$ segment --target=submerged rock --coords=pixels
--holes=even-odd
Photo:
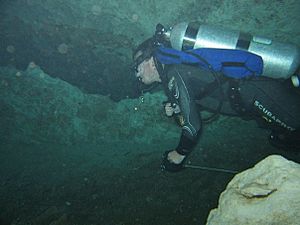
[[[252,168],[245,171],[235,176],[221,195],[219,199],[219,204],[217,209],[213,209],[210,213],[207,220],[207,225],[222,225],[226,224],[235,225],[247,225],[262,224],[266,225],[283,224],[295,225],[299,224],[300,218],[300,165],[277,155],[272,155],[261,161]]]

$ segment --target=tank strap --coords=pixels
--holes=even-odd
[[[250,44],[250,43],[252,39],[252,35],[248,34],[249,33],[240,32],[238,40],[236,45],[236,49],[243,50],[244,50],[248,51]]]
[[[195,44],[197,39],[198,29],[191,23],[189,23],[185,33],[182,46],[182,50],[184,51],[194,49]]]

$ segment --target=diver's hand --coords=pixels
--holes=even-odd
[[[168,101],[165,105],[165,111],[167,116],[170,117],[175,113],[178,114],[176,113],[180,113],[180,109],[178,105],[176,104],[173,105],[169,102]]]
[[[171,103],[166,103],[165,106],[165,112],[168,117],[171,117],[172,116],[174,112],[174,108],[172,107]]]
[[[175,150],[171,150],[173,151],[169,151],[167,159],[171,162],[176,163],[174,164],[179,164],[184,160],[186,156],[180,154]]]
[[[186,157],[187,156],[179,154],[176,150],[169,150],[171,151],[166,151],[163,156],[163,158],[161,166],[162,170],[166,170],[170,172],[177,172],[183,169],[183,164]]]

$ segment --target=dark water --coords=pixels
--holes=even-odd
[[[14,146],[13,149],[7,146],[5,156],[0,156],[8,161],[1,166],[1,214],[2,224],[9,224],[13,221],[18,224],[49,224],[54,221],[64,221],[58,224],[186,224],[197,224],[207,216],[207,209],[216,205],[216,197],[224,187],[225,183],[222,173],[215,177],[222,181],[211,180],[204,172],[187,171],[183,174],[172,175],[163,173],[159,170],[159,160],[154,160],[151,152],[130,160],[122,160],[124,164],[118,167],[110,166],[108,162],[101,163],[101,156],[92,153],[92,147],[85,149],[86,147],[66,149],[62,146],[47,148],[43,145],[39,148],[31,146]],[[209,190],[207,186],[214,186],[214,191]],[[224,175],[228,179],[232,176]],[[204,179],[199,177],[205,175]]]
[[[198,169],[188,169],[176,174],[160,171],[161,154],[177,145],[180,130],[173,125],[173,121],[162,116],[161,101],[151,97],[140,105],[135,98],[135,84],[130,68],[132,51],[138,42],[152,35],[156,23],[160,22],[172,24],[184,20],[197,20],[206,21],[212,11],[219,8],[223,1],[177,2],[179,9],[172,12],[169,2],[143,1],[134,1],[130,4],[114,1],[78,1],[2,0],[0,4],[0,225],[167,225],[204,225],[209,211],[217,206],[219,196],[234,175],[230,173],[216,172]],[[188,159],[194,165],[241,171],[250,167],[271,154],[279,154],[300,163],[300,153],[280,151],[270,146],[267,139],[270,132],[258,128],[255,123],[224,117],[204,127],[201,140]],[[285,37],[287,32],[295,42],[299,18],[288,12],[291,19],[290,27],[283,26],[286,30],[277,33],[277,13],[276,2],[272,14],[273,0],[269,10],[257,10],[262,14],[248,20],[253,21],[252,28],[268,34],[263,28],[264,20],[273,22],[274,30],[267,26],[273,37]],[[261,4],[267,5],[267,1],[254,1],[257,8]],[[228,15],[224,13],[224,22],[230,23]],[[220,24],[223,19],[218,17],[215,21]],[[295,6],[291,9],[298,8],[297,2],[291,1]],[[238,2],[234,2],[234,8],[239,9]],[[246,22],[248,13],[241,18]],[[145,7],[145,11],[139,12],[141,7]],[[137,104],[138,114],[134,111]],[[160,6],[168,7],[169,11]]]
[[[206,219],[209,211],[217,206],[217,201],[219,196],[233,176],[232,174],[193,169],[186,169],[180,173],[172,174],[160,171],[160,162],[161,152],[164,148],[164,143],[137,145],[129,141],[121,143],[105,143],[98,145],[84,144],[73,146],[56,145],[52,143],[48,143],[33,145],[14,143],[1,145],[1,184],[0,188],[1,224],[105,224],[109,225],[124,224],[132,225],[167,224],[205,224]],[[272,148],[265,142],[265,138],[257,136],[257,130],[249,131],[249,127],[241,127],[231,132],[231,136],[223,136],[222,131],[205,133],[201,144],[190,157],[191,163],[197,165],[230,169],[239,171],[252,166],[257,162],[270,154],[280,154],[299,162],[299,154],[279,151]]]

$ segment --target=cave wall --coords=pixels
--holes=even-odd
[[[13,1],[3,0],[0,4],[1,9],[0,18],[0,65],[5,66],[9,65],[24,70],[31,61],[42,67],[47,73],[54,77],[58,77],[78,87],[83,91],[89,93],[97,93],[110,96],[115,100],[135,96],[135,88],[134,79],[130,70],[132,50],[143,40],[153,34],[156,23],[163,23],[166,27],[182,21],[197,21],[214,24],[266,36],[271,38],[298,44],[300,37],[299,15],[300,2],[296,0],[279,1],[261,0],[229,0],[225,1],[217,0],[176,0],[172,1],[144,0],[105,1],[93,0],[86,1],[76,0],[65,1],[61,0],[17,0]]]

